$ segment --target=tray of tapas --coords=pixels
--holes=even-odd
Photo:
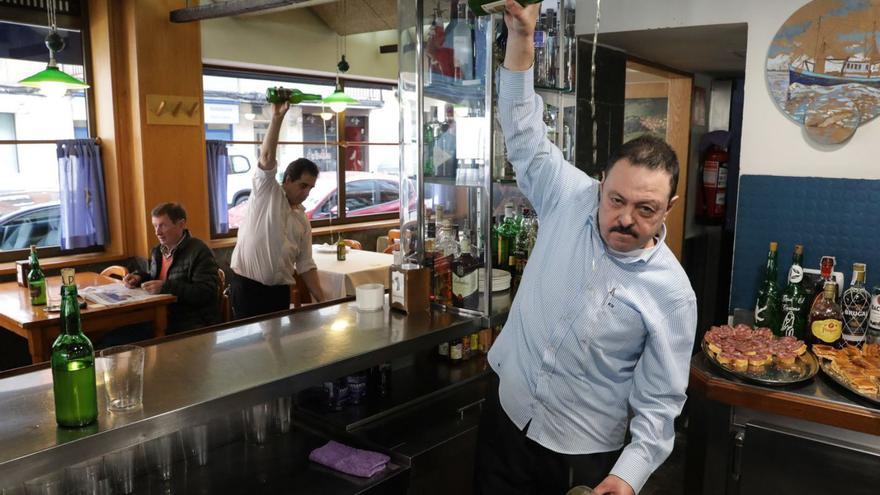
[[[812,379],[819,370],[818,359],[807,350],[806,343],[791,336],[776,337],[769,328],[753,328],[746,325],[733,326],[714,326],[706,333],[702,342],[702,349],[710,362],[723,371],[746,381],[772,386],[783,386]]]
[[[861,348],[850,346],[839,349],[825,345],[813,345],[813,351],[819,359],[822,371],[833,380],[845,388],[875,404],[880,405],[880,343],[865,343]]]

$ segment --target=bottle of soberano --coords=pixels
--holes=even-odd
[[[62,299],[60,311],[61,333],[52,346],[51,361],[56,419],[59,426],[68,427],[81,427],[94,422],[97,418],[96,383],[94,350],[91,342],[82,332],[74,268],[61,269],[62,287]]]
[[[292,89],[280,87],[271,87],[266,90],[266,100],[270,103],[280,103],[286,101],[292,104],[297,104],[306,101],[319,101],[323,99],[320,95],[304,93],[298,89]]]
[[[503,13],[505,9],[506,0],[468,0],[469,7],[475,15],[479,16],[497,13]],[[541,0],[516,0],[520,5],[525,6],[541,2]]]
[[[44,274],[39,265],[39,261],[37,255],[37,250],[35,245],[30,245],[30,257],[29,262],[30,266],[30,270],[28,274],[28,284],[32,306],[47,305],[47,288]]]

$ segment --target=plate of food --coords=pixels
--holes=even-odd
[[[793,337],[776,337],[769,328],[760,328],[754,329],[746,325],[733,326],[714,326],[705,334],[702,344],[702,348],[709,361],[722,370],[744,380],[765,385],[782,386],[809,380],[818,372],[819,366],[817,358],[807,351],[806,343]]]
[[[849,346],[839,349],[825,345],[813,345],[813,351],[819,358],[821,368],[826,375],[845,388],[867,399],[876,404],[880,404],[880,343],[866,343],[861,348]]]

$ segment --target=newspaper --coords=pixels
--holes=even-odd
[[[140,288],[130,289],[121,284],[109,284],[106,285],[86,287],[78,291],[81,295],[92,303],[110,306],[136,303],[140,301],[155,297],[144,290]]]

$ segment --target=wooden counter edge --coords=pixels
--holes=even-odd
[[[874,435],[880,435],[880,411],[873,412],[860,408],[813,399],[769,388],[762,388],[736,383],[714,376],[710,373],[690,367],[690,375],[689,390],[704,394],[706,398],[731,405],[745,407],[755,410],[809,421]]]

